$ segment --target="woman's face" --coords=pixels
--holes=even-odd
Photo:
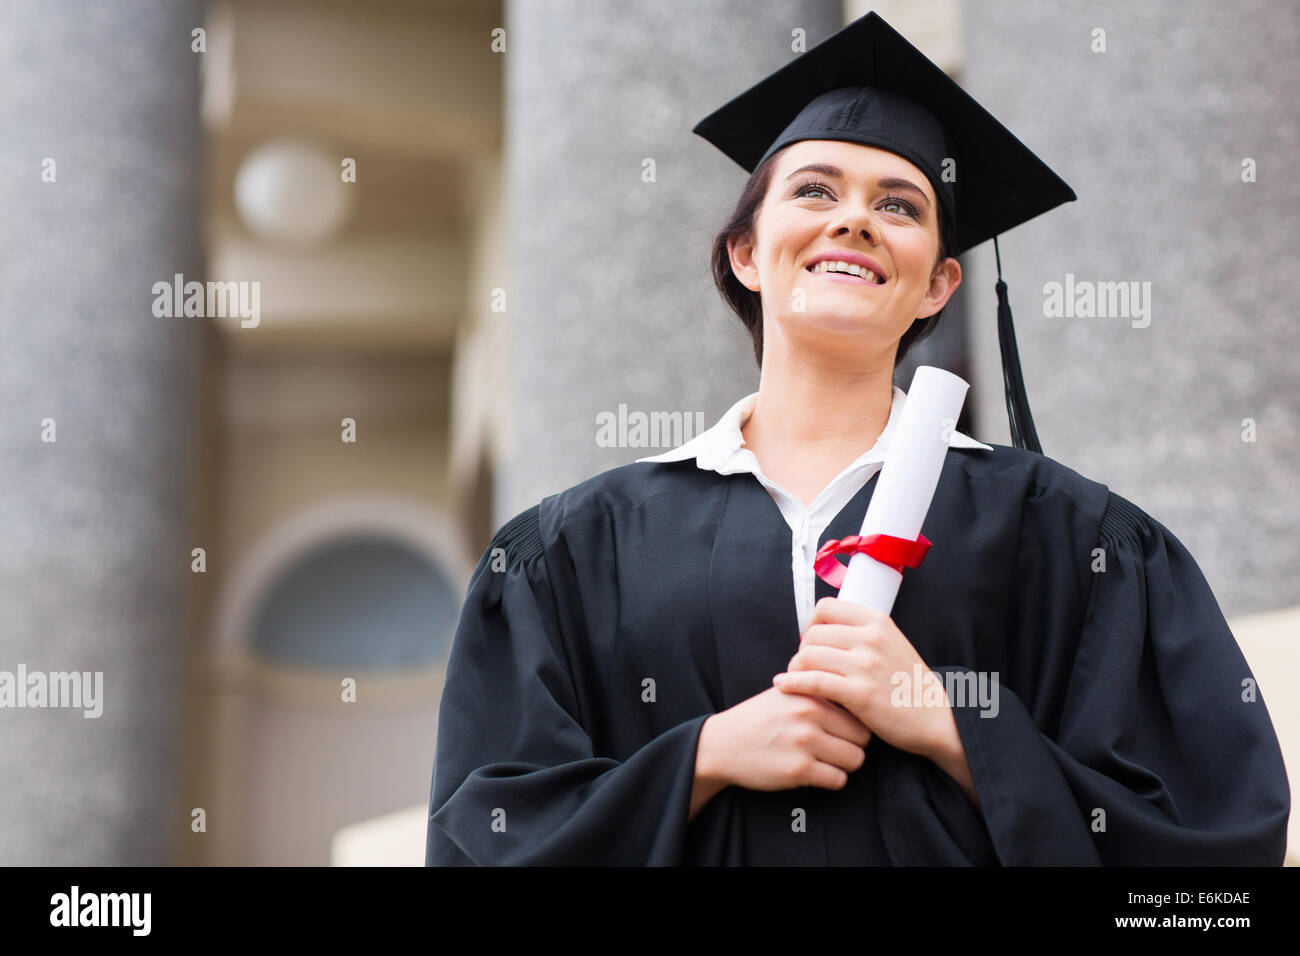
[[[766,195],[756,217],[753,237],[729,246],[732,268],[744,286],[760,293],[764,317],[764,354],[771,348],[832,356],[859,365],[874,358],[891,362],[897,343],[915,319],[928,317],[941,309],[961,282],[960,266],[952,257],[937,263],[939,240],[937,201],[929,181],[919,169],[901,156],[878,148],[840,141],[812,140],[793,143],[779,155]],[[858,275],[813,270],[823,258],[857,266]]]

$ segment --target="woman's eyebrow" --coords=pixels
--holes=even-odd
[[[878,180],[877,185],[882,188],[891,189],[901,189],[913,191],[918,194],[925,202],[928,207],[930,204],[930,200],[923,190],[909,180],[898,178],[887,178]]]
[[[893,177],[877,180],[877,187],[888,189],[905,189],[917,192],[929,207],[930,201],[923,190],[909,180]],[[795,170],[786,177],[787,181],[797,175],[804,172],[814,172],[828,177],[843,178],[843,171],[837,167],[832,165],[815,163],[805,165]]]
[[[795,170],[786,177],[787,181],[802,172],[815,172],[830,177],[841,178],[843,174],[842,170],[832,165],[822,164],[807,164]]]

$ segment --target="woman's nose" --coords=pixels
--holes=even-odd
[[[873,242],[875,237],[874,221],[869,211],[864,209],[852,209],[842,208],[839,216],[832,225],[832,236],[842,236],[848,232],[869,242]]]

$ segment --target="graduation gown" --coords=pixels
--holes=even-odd
[[[704,719],[769,688],[800,645],[789,560],[790,530],[777,505],[752,474],[724,476],[687,461],[638,463],[611,469],[521,512],[500,529],[476,566],[454,636],[440,708],[427,835],[428,865],[1279,865],[1284,857],[1289,789],[1275,732],[1249,669],[1195,560],[1172,533],[1129,501],[1045,456],[999,444],[993,452],[951,448],[922,532],[933,543],[920,568],[906,569],[891,617],[931,670],[997,674],[998,708],[953,707],[980,807],[933,763],[874,738],[842,791],[805,786],[771,793],[727,786],[688,822],[698,737]],[[874,476],[828,526],[821,541],[857,533],[877,480]],[[836,594],[819,578],[817,598]]]

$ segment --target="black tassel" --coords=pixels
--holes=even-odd
[[[999,249],[995,236],[994,244],[998,276],[996,286],[997,300],[998,332],[1004,380],[1006,402],[1013,445],[1018,448],[1025,449],[1041,454],[1042,450],[1033,421],[1027,398],[1020,365],[1006,283],[1002,279]]]

